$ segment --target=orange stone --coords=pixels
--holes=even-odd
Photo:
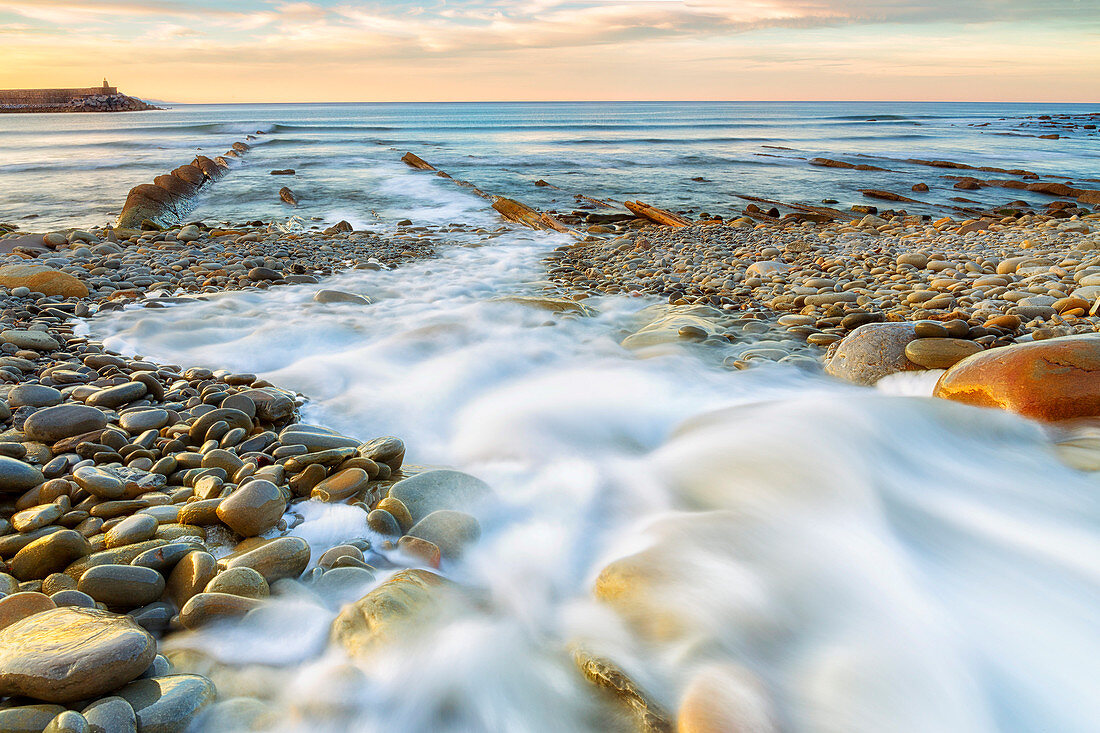
[[[972,405],[1005,409],[1036,419],[1050,421],[1087,417],[1100,416],[1100,334],[1086,334],[1044,340],[988,350],[962,360],[942,375],[935,388],[934,395]]]

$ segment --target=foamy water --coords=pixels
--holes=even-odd
[[[644,359],[620,346],[650,298],[590,298],[591,318],[562,314],[501,299],[541,292],[542,256],[563,242],[555,235],[515,232],[487,242],[467,241],[434,259],[387,271],[353,271],[322,285],[370,296],[372,305],[315,304],[311,285],[223,295],[166,309],[120,311],[90,321],[90,331],[113,348],[171,362],[250,371],[312,397],[303,418],[358,437],[399,434],[408,444],[408,463],[449,465],[489,481],[500,500],[482,516],[483,538],[447,575],[480,593],[482,604],[453,614],[354,666],[325,640],[340,605],[370,588],[355,588],[338,597],[301,593],[270,604],[260,615],[173,641],[244,671],[216,678],[223,694],[261,694],[279,711],[264,724],[272,730],[441,731],[596,731],[625,729],[624,721],[609,719],[573,666],[572,649],[582,646],[624,668],[657,703],[672,711],[695,673],[715,663],[734,664],[756,680],[738,693],[771,713],[776,730],[818,733],[1092,731],[1100,717],[1100,615],[1100,503],[1096,479],[1058,463],[1039,427],[1008,414],[931,400],[926,380],[898,380],[877,390],[853,387],[783,364],[741,372],[722,368],[722,352],[688,344]],[[653,578],[626,620],[592,598],[593,581],[609,562],[641,552]],[[310,540],[314,552],[367,533],[360,509],[306,502],[294,532]],[[480,202],[431,178],[404,174],[409,200],[440,197],[421,213],[430,220],[492,221]]]

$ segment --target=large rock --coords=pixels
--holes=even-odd
[[[24,432],[30,439],[46,443],[53,443],[66,438],[102,429],[107,425],[106,415],[96,408],[74,403],[68,403],[40,410],[29,416],[24,424]]]
[[[117,223],[117,227],[123,229],[139,229],[143,221],[147,219],[156,222],[165,222],[175,214],[177,198],[164,189],[152,184],[142,184],[133,188],[129,193]]]
[[[79,279],[69,274],[37,264],[14,264],[0,267],[0,286],[10,289],[18,287],[28,287],[31,291],[53,296],[72,297],[86,297],[89,292],[87,286]]]
[[[378,645],[393,641],[407,634],[420,634],[430,621],[440,617],[451,582],[427,570],[413,569],[400,572],[356,602],[345,607],[333,622],[330,637],[345,648],[350,655],[363,657]]]
[[[906,346],[916,338],[914,324],[909,322],[896,323],[870,323],[856,328],[832,348],[824,370],[832,376],[860,384],[872,385],[880,379],[893,373],[918,370],[922,368],[908,359],[906,355]]]
[[[424,472],[398,482],[389,489],[388,496],[400,500],[408,509],[414,522],[418,522],[432,512],[443,509],[468,511],[493,495],[492,491],[486,483],[470,475],[452,470],[443,469]]]
[[[935,388],[935,396],[978,406],[1002,408],[1044,421],[1100,416],[1100,334],[1087,334],[1021,344],[985,351],[962,360],[942,375]]]
[[[156,654],[156,643],[152,636],[128,617],[92,609],[62,607],[31,616],[0,631],[0,695],[22,695],[43,701],[64,703],[96,697],[115,690],[136,678],[148,668]]]

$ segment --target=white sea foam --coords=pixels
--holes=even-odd
[[[91,332],[114,348],[173,362],[252,371],[311,396],[304,418],[364,438],[393,433],[407,440],[409,462],[449,464],[487,479],[503,501],[484,520],[483,540],[450,574],[483,594],[482,611],[457,614],[376,655],[351,678],[339,651],[322,652],[332,604],[306,593],[236,625],[214,628],[174,642],[238,663],[284,665],[246,674],[282,711],[270,727],[282,730],[528,731],[613,729],[573,670],[569,649],[577,642],[612,659],[672,710],[691,675],[718,660],[750,670],[776,714],[782,730],[816,733],[1089,731],[1100,717],[1100,641],[1095,632],[1100,585],[1099,505],[1093,481],[1055,462],[1038,427],[1010,415],[927,399],[929,377],[883,383],[880,390],[854,389],[786,367],[728,372],[704,352],[678,348],[658,358],[637,359],[618,344],[646,298],[602,298],[589,301],[598,315],[581,319],[496,299],[503,295],[536,292],[544,253],[564,240],[515,232],[482,247],[454,247],[440,258],[386,271],[356,271],[333,278],[323,286],[370,295],[371,306],[314,303],[315,285],[230,294],[167,309],[119,311],[91,321]],[[605,563],[646,549],[654,553],[656,613],[672,612],[678,632],[646,643],[607,608],[591,600],[591,583]],[[304,504],[296,530],[318,551],[366,532],[358,509]]]

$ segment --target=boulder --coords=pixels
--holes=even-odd
[[[1044,340],[989,350],[966,358],[956,364],[941,376],[934,391],[935,396],[978,406],[1006,409],[1035,419],[1049,421],[1100,416],[1100,334],[1086,334]]]
[[[156,643],[152,636],[128,617],[93,609],[61,607],[33,615],[0,631],[0,695],[22,695],[43,701],[63,703],[97,697],[117,689],[139,676],[148,668],[156,654]]]
[[[128,195],[122,211],[117,222],[117,227],[124,229],[140,229],[143,221],[148,220],[156,222],[165,220],[175,212],[175,205],[176,197],[164,189],[152,184],[141,184],[131,189]]]
[[[869,323],[857,328],[831,348],[824,370],[832,376],[860,384],[872,385],[885,376],[898,372],[920,370],[920,366],[909,360],[906,355],[906,346],[916,338],[914,324],[910,322],[895,323]]]
[[[86,297],[89,292],[87,286],[79,279],[67,273],[40,265],[32,264],[14,264],[0,267],[0,286],[10,289],[18,287],[27,287],[33,292],[39,292],[46,295],[66,297]]]

